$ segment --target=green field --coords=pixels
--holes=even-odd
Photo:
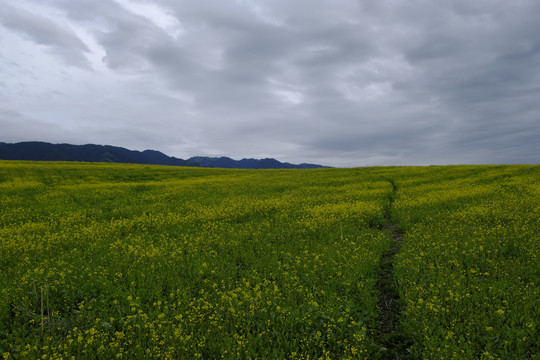
[[[393,350],[410,359],[540,359],[540,166],[460,166],[293,170],[229,170],[116,164],[60,163],[0,161],[0,354],[6,359],[139,359],[148,358],[181,359],[375,359],[388,357]],[[380,263],[384,256],[392,263],[390,278],[399,297],[399,312],[392,315],[400,325],[391,336],[380,331]],[[388,258],[396,233],[404,235],[398,253]],[[394,335],[397,349],[391,349]]]

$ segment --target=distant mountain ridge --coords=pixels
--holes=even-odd
[[[9,143],[0,142],[0,159],[5,160],[61,161],[103,162],[144,164],[222,168],[255,169],[299,169],[322,168],[326,166],[302,163],[298,165],[287,163],[283,163],[271,158],[263,159],[248,159],[236,160],[226,157],[193,157],[187,160],[171,157],[155,150],[146,150],[142,151],[130,150],[118,146],[88,144],[84,145],[56,144],[34,141],[29,142]]]
[[[188,159],[188,161],[196,163],[202,167],[225,168],[252,169],[299,169],[320,168],[324,168],[325,166],[304,163],[300,164],[291,164],[286,162],[282,163],[277,160],[272,158],[258,159],[251,159],[234,160],[228,157],[193,157]]]

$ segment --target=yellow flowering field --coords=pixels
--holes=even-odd
[[[405,238],[400,253],[396,255],[395,274],[404,305],[402,323],[413,343],[411,351],[415,358],[430,359],[540,359],[540,166],[462,166],[451,167],[410,168],[401,171],[397,182],[399,191],[393,207],[394,215],[405,232]]]
[[[132,165],[10,162],[0,162],[0,252],[0,352],[6,359],[113,358],[225,358],[229,359],[250,358],[368,358],[378,349],[371,332],[377,313],[374,275],[380,256],[389,245],[389,235],[380,230],[384,222],[381,210],[388,204],[389,183],[369,170],[261,171],[204,169]]]
[[[379,314],[377,280],[380,261],[393,243],[390,222],[403,233],[403,244],[394,261],[394,279],[401,299],[400,330],[410,341],[406,356],[412,359],[538,358],[540,351],[540,288],[539,241],[540,166],[381,167],[377,168],[292,170],[234,170],[115,164],[0,161],[0,354],[5,359],[116,359],[120,358],[191,359],[377,359],[385,356],[378,328]]]

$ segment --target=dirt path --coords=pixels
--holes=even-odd
[[[384,230],[390,232],[392,237],[392,243],[388,251],[382,256],[379,270],[377,276],[376,288],[378,292],[378,305],[379,309],[378,326],[376,334],[379,343],[383,348],[381,355],[381,359],[405,359],[408,353],[407,349],[410,345],[409,341],[405,337],[400,327],[400,323],[401,303],[394,279],[394,262],[395,256],[399,251],[403,239],[403,235],[398,229],[396,222],[392,218],[391,210],[397,192],[397,188],[393,180],[388,180],[392,185],[393,189],[388,206],[385,210],[386,225]]]

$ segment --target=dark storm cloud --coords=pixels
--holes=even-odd
[[[65,24],[30,11],[14,1],[0,17],[4,26],[56,51],[65,60],[75,63],[86,55],[91,59],[96,81],[85,85],[95,90],[93,97],[78,97],[84,113],[80,118],[102,118],[89,134],[116,134],[103,137],[118,145],[155,148],[179,156],[206,154],[240,157],[276,156],[283,160],[319,162],[332,165],[521,162],[538,162],[539,147],[534,139],[540,128],[540,41],[539,2],[532,0],[515,2],[402,0],[361,1],[345,0],[273,0],[137,1],[46,0],[37,2],[87,33],[86,44]]]

